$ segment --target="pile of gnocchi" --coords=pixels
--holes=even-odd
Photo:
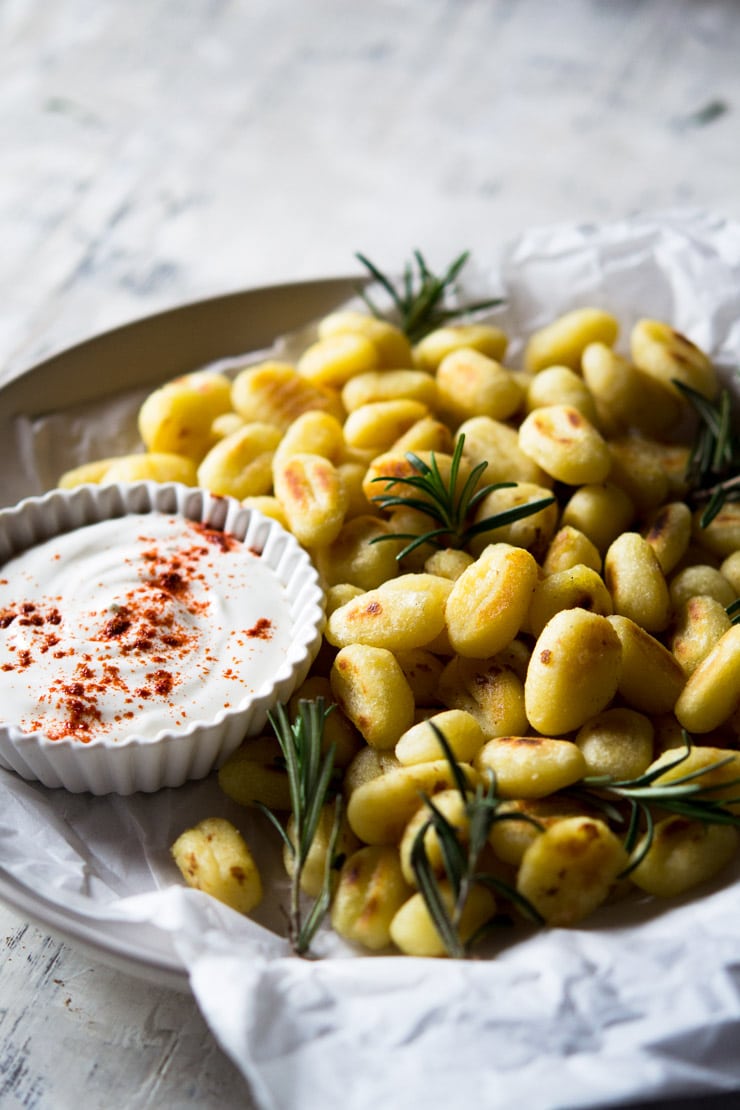
[[[740,804],[740,758],[740,628],[728,614],[740,593],[740,503],[729,501],[706,528],[686,498],[692,414],[676,380],[714,401],[720,389],[711,360],[664,322],[642,318],[628,336],[629,355],[617,352],[618,320],[605,310],[585,307],[559,317],[527,340],[520,368],[506,365],[508,337],[495,325],[470,323],[438,327],[413,347],[395,325],[358,311],[337,311],[319,322],[317,339],[292,363],[265,360],[230,377],[203,370],[167,383],[146,398],[138,422],[146,452],[92,462],[63,475],[59,485],[149,479],[196,484],[236,498],[281,522],[310,551],[328,598],[324,642],[307,680],[292,700],[321,697],[336,707],[326,720],[325,744],[333,744],[345,801],[331,913],[335,931],[361,948],[440,956],[445,950],[415,883],[410,849],[426,816],[426,793],[465,839],[464,804],[436,735],[440,728],[472,787],[493,775],[503,811],[535,819],[496,822],[486,847],[486,868],[517,890],[551,925],[568,926],[636,887],[659,898],[679,895],[724,868],[737,852],[737,829],[659,813],[650,850],[625,880],[624,832],[565,791],[592,775],[628,781],[665,764],[657,783],[712,766],[705,781],[734,813]],[[414,455],[450,477],[454,448],[463,439],[458,487],[481,461],[487,464],[480,482],[496,486],[475,507],[474,521],[543,498],[545,506],[520,520],[475,535],[463,546],[424,542],[399,559],[409,539],[436,527],[420,502],[380,507],[377,496],[406,493]],[[172,850],[185,879],[247,914],[256,908],[263,885],[248,848],[233,826],[216,817],[182,834]],[[267,735],[247,740],[219,772],[222,789],[238,802],[288,814],[291,800],[277,739]],[[321,890],[334,810],[327,806],[300,881],[308,896]],[[479,890],[460,925],[470,933],[498,911],[492,893]],[[695,745],[680,767],[672,767],[685,729]],[[427,856],[444,875],[441,851],[428,830]]]

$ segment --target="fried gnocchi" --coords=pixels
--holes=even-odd
[[[733,827],[664,814],[626,849],[623,827],[571,791],[594,775],[605,781],[701,782],[726,813],[735,810],[740,701],[740,506],[730,498],[708,523],[692,494],[687,437],[693,417],[685,386],[713,404],[721,388],[710,357],[664,321],[639,319],[619,351],[618,319],[603,308],[585,306],[564,314],[510,349],[523,351],[520,366],[503,364],[511,338],[494,324],[446,324],[412,344],[399,327],[356,310],[337,311],[318,322],[317,337],[293,362],[265,361],[227,377],[202,371],[163,385],[145,401],[139,417],[146,453],[90,462],[61,476],[63,487],[139,476],[201,484],[278,518],[309,550],[328,596],[325,638],[310,675],[290,704],[319,695],[334,706],[325,731],[346,808],[338,847],[332,839],[334,806],[326,806],[301,883],[315,895],[333,864],[331,923],[338,934],[361,948],[436,957],[447,952],[416,869],[424,858],[463,943],[502,909],[515,915],[523,903],[553,926],[572,926],[607,902],[617,885],[671,898],[709,879],[736,855],[738,835]],[[260,898],[260,879],[238,839],[215,819],[183,834],[172,849],[186,879],[248,914]],[[223,789],[233,800],[287,814],[291,803],[287,773],[276,742],[266,737],[246,741],[218,772]],[[457,905],[443,833],[446,821],[464,855],[470,842],[470,807],[486,796],[497,815],[481,857],[496,883],[471,886],[465,905]],[[697,745],[680,758],[685,729]]]

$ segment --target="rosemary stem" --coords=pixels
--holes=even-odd
[[[698,501],[710,500],[717,492],[731,493],[736,490],[740,491],[740,475],[737,476],[707,488],[693,490],[691,496],[693,500]]]
[[[302,863],[297,860],[291,881],[290,902],[289,930],[291,945],[297,955],[304,955],[305,949],[301,943],[301,920],[300,897],[300,884],[302,872]]]

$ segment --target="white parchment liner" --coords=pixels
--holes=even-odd
[[[50,791],[0,771],[0,863],[5,873],[98,924],[101,934],[120,921],[141,922],[143,937],[153,922],[168,933],[189,970],[192,989],[216,1037],[247,1077],[259,1106],[276,1110],[360,1110],[413,1105],[554,1108],[590,1107],[740,1089],[740,865],[688,899],[664,905],[643,897],[599,912],[579,929],[503,933],[491,959],[457,962],[357,955],[327,932],[319,937],[320,961],[294,959],[277,933],[284,880],[277,877],[254,922],[242,918],[197,892],[180,887],[167,848],[181,828],[217,811],[238,821],[269,874],[280,853],[258,817],[222,801],[212,780],[147,797],[91,799]],[[499,260],[478,259],[470,293],[503,293],[508,303],[494,318],[513,336],[524,336],[560,312],[583,304],[602,305],[620,317],[624,335],[639,316],[663,317],[710,352],[736,389],[740,356],[740,227],[694,211],[635,217],[606,227],[559,227],[534,230],[503,249]],[[106,411],[96,418],[115,423],[121,414]]]

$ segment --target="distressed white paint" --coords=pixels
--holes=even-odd
[[[740,6],[733,0],[380,0],[367,5],[343,0],[63,0],[0,0],[0,367],[16,370],[95,331],[181,301],[251,285],[353,270],[356,248],[393,269],[418,245],[439,265],[467,246],[481,259],[501,240],[534,223],[607,220],[640,210],[691,204],[740,219]],[[246,1107],[249,1103],[243,1080],[220,1053],[190,1000],[108,968],[0,909],[0,1104],[4,1107]]]

